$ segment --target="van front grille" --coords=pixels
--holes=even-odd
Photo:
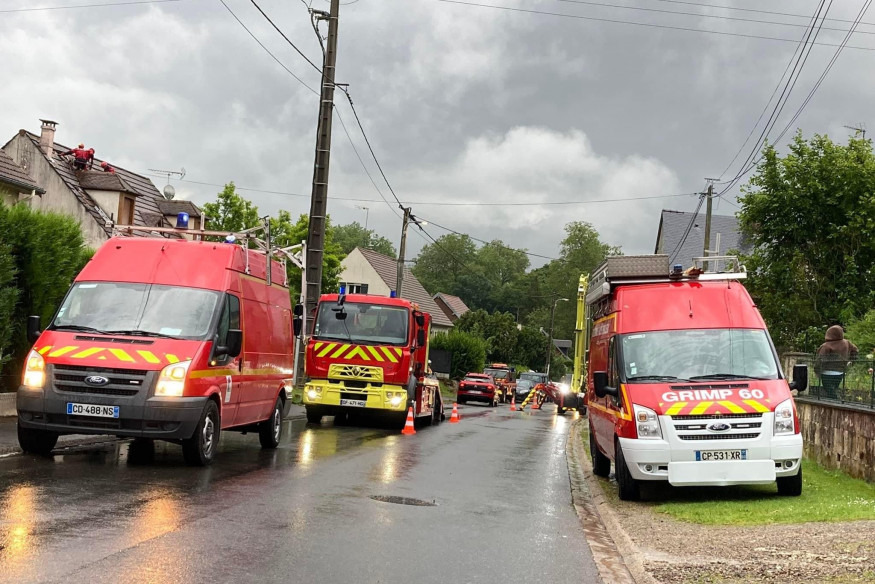
[[[58,392],[111,396],[128,397],[135,396],[143,389],[150,372],[146,370],[107,368],[67,365],[54,365],[53,370],[53,388]],[[86,379],[96,376],[103,377],[108,381],[102,385],[97,385],[86,383]]]
[[[754,439],[759,437],[759,433],[740,433],[736,434],[681,434],[678,436],[681,440],[690,441],[715,440],[742,439]]]

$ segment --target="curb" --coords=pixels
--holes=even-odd
[[[575,509],[587,535],[587,539],[603,580],[612,584],[660,584],[644,567],[644,557],[637,546],[623,528],[620,519],[607,501],[598,480],[592,473],[588,465],[588,458],[583,451],[583,445],[580,436],[580,430],[586,419],[580,418],[571,424],[566,446],[566,455],[572,487],[572,499]]]

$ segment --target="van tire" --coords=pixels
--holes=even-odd
[[[281,397],[278,397],[270,417],[259,424],[259,438],[262,449],[276,449],[281,441],[282,435],[283,409],[284,405]]]
[[[594,433],[590,427],[589,441],[591,458],[592,458],[592,466],[593,474],[600,477],[607,477],[610,475],[611,463],[610,459],[602,453],[598,448],[594,434]]]
[[[800,496],[802,492],[802,469],[800,464],[799,472],[796,475],[783,477],[777,477],[776,482],[777,482],[778,494],[782,496]]]
[[[43,456],[49,455],[56,445],[60,434],[49,431],[37,429],[25,428],[18,422],[17,429],[18,441],[21,448],[25,453],[35,454]]]
[[[218,444],[221,432],[220,420],[218,407],[213,400],[209,398],[192,436],[182,441],[183,454],[185,462],[191,466],[208,466],[214,461],[218,448]]]
[[[306,414],[308,423],[320,425],[323,415],[322,411],[312,407],[306,407]]]
[[[618,487],[618,494],[620,499],[626,501],[638,501],[640,498],[640,486],[638,481],[633,478],[629,470],[619,442],[617,440],[616,447],[615,471]]]

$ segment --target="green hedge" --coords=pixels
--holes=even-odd
[[[469,372],[479,372],[484,369],[486,358],[486,342],[475,335],[459,331],[453,331],[446,334],[435,335],[431,340],[431,348],[446,350],[451,353],[451,369],[450,378],[460,380]]]
[[[3,235],[3,244],[0,250],[0,285],[0,355],[4,356],[1,372],[3,389],[13,390],[17,388],[22,364],[30,345],[26,337],[26,324],[28,315],[39,315],[44,325],[52,318],[75,276],[94,252],[84,245],[78,222],[68,216],[34,211],[22,204],[11,207],[0,206],[0,231]]]

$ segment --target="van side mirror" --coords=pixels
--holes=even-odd
[[[300,315],[296,315],[293,320],[293,333],[295,337],[300,337],[303,325],[303,320]]]
[[[40,315],[28,316],[27,327],[27,339],[30,344],[34,344],[39,338],[41,334],[41,328]]]
[[[797,364],[793,366],[792,380],[789,386],[791,390],[796,390],[799,392],[805,391],[808,387],[808,366],[805,364]]]
[[[617,388],[608,386],[608,379],[607,372],[602,371],[593,372],[593,379],[594,389],[597,397],[602,398],[608,395],[618,396],[618,392]]]
[[[426,337],[425,330],[421,328],[420,327],[417,331],[417,336],[416,338],[417,344],[420,348],[421,347],[425,346],[426,342]]]
[[[294,316],[299,317],[303,316],[304,312],[304,308],[303,304],[299,303],[294,305],[293,312]]]
[[[414,319],[417,325],[421,327],[425,325],[425,317],[422,313],[418,312],[417,312],[415,313],[414,314]]]
[[[230,357],[237,357],[241,352],[242,348],[243,334],[241,329],[231,329],[227,331],[226,341],[226,345],[217,347],[216,351],[216,355],[226,355]]]

